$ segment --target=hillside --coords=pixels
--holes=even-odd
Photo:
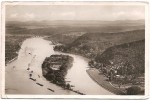
[[[80,54],[87,57],[92,57],[94,58],[97,54],[101,54],[103,52],[108,48],[112,46],[126,43],[135,41],[142,40],[145,38],[145,30],[136,30],[132,31],[121,32],[113,33],[88,33],[84,34],[78,38],[73,42],[68,45],[66,45],[66,51]]]
[[[97,57],[95,59],[96,62],[101,63],[105,66],[111,65],[114,66],[120,66],[127,67],[127,69],[126,69],[128,74],[137,74],[139,75],[144,73],[145,67],[144,69],[145,57],[145,40],[139,40],[141,41],[130,42],[132,43],[127,43],[115,46],[109,48],[100,55],[97,55]]]
[[[98,54],[95,59],[90,61],[89,64],[90,66],[95,68],[99,70],[99,73],[102,73],[112,85],[118,89],[123,91],[127,94],[134,95],[144,94],[145,86],[145,47],[145,40],[139,40],[141,41],[137,41],[123,44],[119,45],[113,46],[105,50],[102,54]],[[99,76],[95,79],[98,80],[99,80],[100,76]]]

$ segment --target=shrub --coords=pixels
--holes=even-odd
[[[141,92],[141,88],[137,86],[132,86],[128,88],[127,89],[127,95],[136,95],[140,93]]]

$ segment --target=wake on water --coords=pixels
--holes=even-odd
[[[62,88],[50,83],[43,77],[42,72],[42,68],[41,66],[46,57],[48,57],[52,55],[53,54],[62,54],[64,53],[55,52],[53,49],[54,45],[52,45],[52,42],[45,40],[42,38],[28,38],[30,39],[26,39],[23,43],[20,50],[19,49],[18,59],[8,65],[10,67],[6,67],[6,73],[7,71],[6,78],[6,85],[7,93],[23,93],[27,94],[29,93],[42,94],[49,94],[49,92],[52,94],[78,94],[71,91],[63,90]],[[68,54],[66,54],[72,56],[74,59],[73,65],[71,69],[68,72],[66,76],[66,78],[69,82],[70,80],[70,84],[76,86],[72,89],[77,90],[86,94],[113,94],[108,91],[99,86],[99,85],[92,80],[86,72],[87,66],[88,68],[88,63],[81,57],[76,55]],[[18,91],[16,92],[12,91],[10,88],[16,89]],[[15,79],[11,78],[14,77],[15,77]],[[84,85],[87,84],[88,82],[88,85]],[[29,89],[33,88],[32,89],[32,90]],[[10,84],[13,83],[15,84]],[[43,88],[38,88],[41,87]],[[82,63],[82,67],[81,65]],[[13,67],[13,71],[12,69]]]
[[[40,79],[40,78],[42,75],[42,70],[41,66],[45,58],[50,56],[50,55],[54,54],[54,50],[53,49],[54,45],[52,45],[52,42],[48,41],[38,37],[34,37],[36,38],[30,38],[25,40],[22,45],[20,50],[19,53],[17,61],[23,63],[20,65],[24,65],[22,66],[18,66],[23,68],[20,68],[24,70],[29,70],[29,71],[30,76],[32,72],[32,77],[34,77],[36,79]]]
[[[31,38],[27,39],[22,43],[21,48],[19,51],[17,59],[9,64],[8,65],[6,68],[6,83],[5,87],[7,91],[5,91],[6,93],[15,94],[37,94],[75,94],[77,94],[71,91],[62,89],[62,88],[57,86],[57,85],[51,83],[44,78],[42,74],[42,64],[46,57],[48,57],[53,54],[56,54],[53,49],[54,45],[53,46],[52,42],[45,40],[42,38],[37,37],[35,38]],[[15,89],[17,91],[15,91],[11,89]]]

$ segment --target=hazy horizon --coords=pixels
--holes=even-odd
[[[23,21],[19,20],[6,20],[6,22],[40,22],[44,21],[42,22],[47,21],[49,22],[54,21],[97,21],[102,22],[100,21],[108,22],[106,21],[110,22],[113,21],[111,22],[116,21],[145,21],[145,19],[134,19],[136,20],[132,19],[134,20],[124,19],[126,20],[29,20],[25,21],[21,20]]]
[[[57,20],[63,21],[67,20],[72,21],[70,20],[77,21],[86,21],[90,20],[101,21],[106,21],[125,20],[144,20],[145,18],[145,6],[143,5],[119,5],[114,4],[110,5],[7,5],[6,8],[6,21],[24,21],[22,22],[29,21],[59,21]]]

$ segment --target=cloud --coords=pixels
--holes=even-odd
[[[24,13],[26,14],[22,16],[25,16],[23,17],[27,19],[31,19],[35,18],[35,15],[32,13]]]
[[[14,13],[10,15],[10,18],[14,18],[18,17],[18,13]]]
[[[69,19],[74,20],[72,19],[76,18],[76,13],[74,12],[54,12],[50,13],[49,17],[50,15],[49,19],[50,18],[53,20],[58,20],[56,19],[60,20],[58,19],[62,20],[60,19],[67,20],[71,20]]]
[[[39,5],[35,6],[25,6],[27,5],[21,6],[14,6],[16,7],[7,6],[7,20],[18,20],[22,21],[31,20],[129,20],[144,19],[145,15],[144,10],[145,12],[145,6],[133,5],[134,6],[127,5],[125,6],[121,5],[117,5],[113,4],[115,5],[102,5],[97,6],[95,5],[91,6],[85,5],[84,6],[80,5],[75,5],[69,6],[64,5],[60,6],[56,5],[48,6]]]
[[[35,14],[33,13],[29,13],[21,14],[17,13],[13,13],[8,16],[11,20],[22,20],[26,21],[29,20],[33,20],[35,18]]]
[[[126,12],[128,11],[121,11],[119,12],[114,12],[112,15],[114,19],[123,19],[121,20],[129,19],[133,20],[138,19],[144,19],[145,17],[144,12],[134,11]]]

